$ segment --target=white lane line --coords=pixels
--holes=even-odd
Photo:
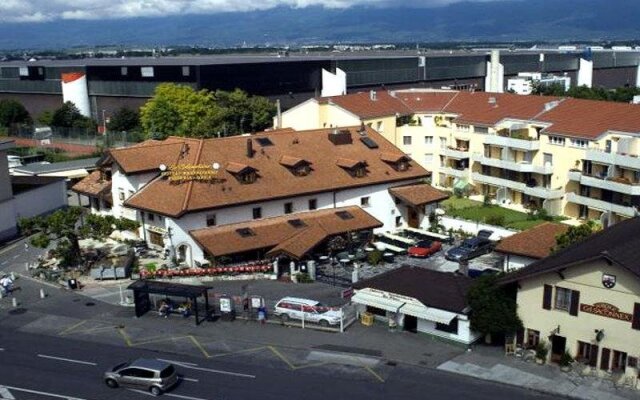
[[[4,351],[5,349],[4,348],[0,348],[0,351]]]
[[[183,366],[190,366],[194,367],[198,365],[197,364],[188,362],[165,359],[158,358],[157,360],[165,362],[172,363]]]
[[[214,373],[219,374],[235,376],[254,379],[257,377],[254,375],[246,374],[228,371],[212,369],[207,368],[190,366],[186,365],[181,365],[182,367],[191,369],[196,370]]]
[[[5,387],[0,386],[0,397],[1,399],[10,400],[15,400],[15,398],[7,388]]]
[[[181,395],[170,393],[164,393],[163,395],[165,396],[178,398],[182,399],[193,400],[207,400],[205,399],[196,397]]]
[[[36,355],[41,358],[51,359],[60,361],[64,361],[74,363],[96,366],[98,364],[91,362],[78,360],[59,357],[40,354]]]
[[[0,265],[4,265],[8,264],[8,261],[3,261]]]
[[[129,388],[127,390],[134,392],[135,392],[146,395],[155,397],[157,397],[149,392],[137,389],[133,389]]]
[[[14,254],[13,259],[17,259],[19,256],[20,255],[15,255]]]
[[[52,393],[48,392],[38,391],[35,390],[16,387],[5,385],[1,385],[2,387],[13,390],[21,392],[25,392],[27,393],[43,395],[51,397],[60,398],[70,400],[85,400],[83,399],[69,396]]]
[[[196,382],[196,383],[200,381],[197,379],[184,377],[180,377],[181,380],[186,381],[192,382]]]

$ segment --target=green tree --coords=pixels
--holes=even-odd
[[[138,111],[132,110],[126,107],[121,107],[111,116],[107,125],[108,131],[123,132],[135,131],[140,129],[140,117]]]
[[[74,103],[67,101],[59,108],[53,112],[50,125],[55,127],[72,128],[79,128],[94,129],[96,128],[95,121],[82,115]]]
[[[53,120],[53,111],[48,110],[43,112],[37,117],[37,120],[38,124],[45,126],[52,126]]]
[[[556,252],[565,248],[566,248],[575,243],[581,242],[596,232],[600,229],[599,225],[592,220],[587,221],[589,222],[576,226],[570,226],[567,231],[563,233],[556,236],[556,244],[554,248],[553,247],[553,252]]]
[[[81,227],[81,217],[83,213],[81,207],[71,207],[55,212],[45,217],[38,217],[20,220],[19,225],[24,233],[38,231],[40,232],[30,240],[34,247],[45,248],[49,246],[52,241],[56,241],[57,245],[53,252],[59,258],[61,267],[69,267],[78,265],[82,260],[80,251],[79,238],[88,237],[99,239],[106,238],[114,229],[123,230],[133,230],[139,226],[138,222],[107,216],[87,215],[85,224]]]
[[[23,124],[30,125],[32,122],[30,115],[23,105],[19,102],[15,100],[11,99],[0,100],[0,126],[5,127],[9,127],[16,124]]]
[[[494,275],[485,275],[475,279],[467,294],[467,300],[468,304],[471,309],[469,316],[472,329],[484,335],[498,336],[503,335],[512,334],[522,328],[522,322],[517,314],[517,305],[515,299],[507,294],[505,290],[497,284],[497,277]]]

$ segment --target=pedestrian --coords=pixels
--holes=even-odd
[[[170,306],[169,305],[166,301],[162,301],[158,311],[159,316],[164,316],[164,318],[168,318],[170,310]]]
[[[243,312],[245,317],[248,318],[249,316],[249,301],[248,297],[245,297],[243,301]]]
[[[29,250],[29,245],[26,241],[24,244],[25,252],[28,252]]]
[[[266,323],[266,308],[263,306],[262,306],[258,308],[258,319],[262,325]]]
[[[7,275],[6,275],[1,279],[0,280],[0,285],[2,288],[3,292],[7,295],[12,293],[13,289],[13,280]]]

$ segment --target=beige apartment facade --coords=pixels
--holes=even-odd
[[[550,97],[429,90],[408,90],[395,92],[359,93],[329,98],[312,99],[282,114],[282,126],[297,129],[316,123],[321,127],[353,126],[364,123],[375,129],[396,146],[432,173],[432,184],[444,188],[471,188],[472,194],[487,195],[498,204],[521,208],[544,208],[551,214],[583,219],[598,219],[606,226],[636,215],[634,205],[640,205],[640,106]]]
[[[640,269],[632,262],[636,256],[632,248],[640,243],[635,237],[626,242],[621,239],[637,233],[640,228],[640,219],[634,218],[604,230],[583,242],[506,276],[502,283],[513,284],[517,289],[518,313],[525,329],[517,335],[517,343],[526,348],[536,347],[542,340],[549,350],[548,360],[556,363],[566,350],[575,360],[573,368],[584,374],[609,378],[618,383],[636,387],[638,381],[640,350]]]

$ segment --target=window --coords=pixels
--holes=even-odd
[[[293,204],[292,202],[288,202],[284,204],[284,212],[285,214],[289,214],[293,212]]]
[[[549,136],[549,143],[555,145],[564,146],[565,144],[565,138],[554,136]]]
[[[120,201],[124,201],[125,199],[125,193],[123,189],[119,189],[119,190],[118,194],[119,198]]]
[[[436,323],[435,329],[441,331],[454,334],[458,334],[458,320],[459,319],[455,318],[449,323],[451,324]]]
[[[396,227],[401,227],[402,225],[402,218],[401,216],[397,216],[395,219],[395,223]]]
[[[556,287],[556,291],[555,304],[554,308],[560,310],[569,311],[571,304],[571,290],[559,287]]]
[[[427,136],[423,137],[425,138],[425,145],[432,145],[433,143],[433,136]]]
[[[590,361],[594,355],[597,358],[597,346],[594,346],[590,343],[578,341],[578,350],[576,355],[576,359],[580,362],[586,363]],[[595,352],[596,354],[591,354]]]
[[[120,68],[120,72],[122,76],[124,76],[128,75],[128,67],[124,66]]]
[[[262,217],[262,214],[261,207],[256,207],[252,209],[253,219],[258,219]]]
[[[185,76],[189,76],[190,74],[190,67],[188,66],[183,66],[182,69],[182,75]]]
[[[29,72],[28,67],[19,67],[19,76],[21,76],[25,77],[29,76]]]
[[[531,329],[527,329],[527,347],[534,347],[538,345],[540,341],[540,332],[536,330]]]
[[[489,128],[488,127],[474,126],[474,131],[475,133],[488,134],[489,130]]]
[[[433,162],[433,153],[426,153],[424,159],[424,164],[427,165],[431,165]]]
[[[410,145],[412,144],[412,140],[411,136],[403,136],[403,145]]]
[[[244,238],[248,237],[255,236],[255,233],[249,228],[238,228],[240,229],[236,229],[236,233],[239,235]]]
[[[378,121],[376,124],[376,130],[381,133],[384,131],[384,126],[383,121]]]
[[[352,170],[352,175],[357,178],[361,178],[365,176],[366,176],[366,167],[363,165],[359,165]]]
[[[308,202],[308,209],[311,210],[316,210],[317,208],[317,199],[310,199]]]
[[[624,372],[627,364],[627,353],[614,350],[613,353],[612,365],[611,366],[612,371],[615,371]]]
[[[154,221],[155,219],[155,215],[151,213],[148,213],[147,216],[147,220],[150,221]]]
[[[154,68],[152,67],[141,67],[140,69],[142,78],[143,77],[154,77]]]
[[[585,148],[588,146],[588,141],[580,139],[570,139],[570,144],[572,147]]]
[[[216,215],[214,214],[207,214],[206,217],[206,226],[215,226],[216,224]]]
[[[347,211],[339,211],[335,213],[340,219],[345,220],[349,220],[354,218],[352,214]]]
[[[243,173],[238,176],[239,180],[242,184],[250,184],[255,182],[257,178],[257,174],[256,174],[255,170],[252,169],[248,171]]]
[[[441,136],[440,141],[440,147],[443,149],[447,147],[447,138],[442,138]]]
[[[370,205],[370,197],[366,196],[368,197],[360,197],[361,207],[369,207]]]
[[[464,132],[468,132],[470,131],[470,127],[469,125],[461,124],[457,124],[456,126],[457,130]]]

